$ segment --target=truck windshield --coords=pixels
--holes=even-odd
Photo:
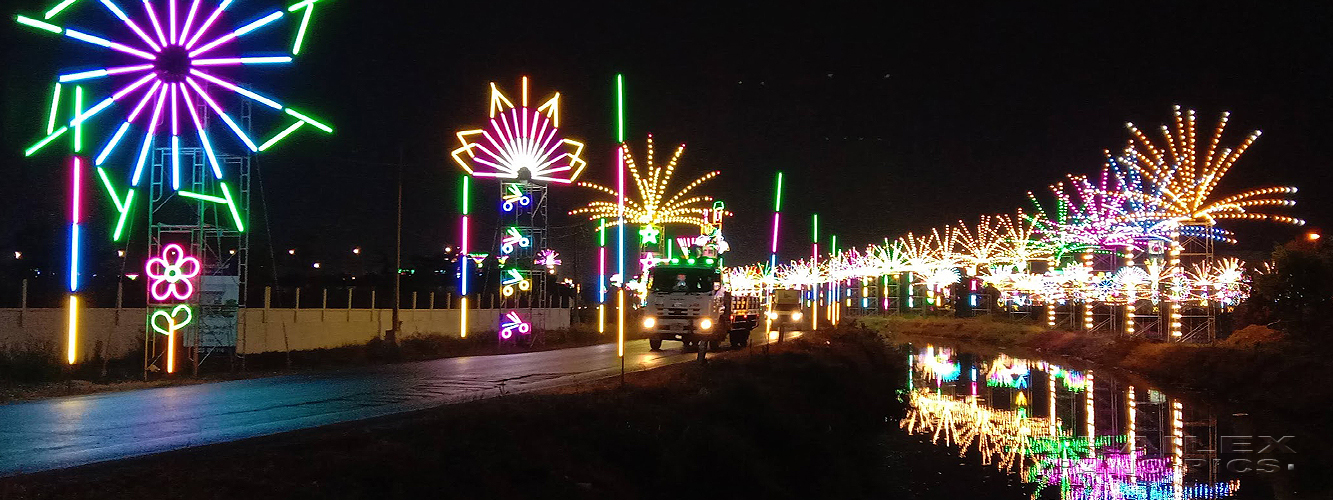
[[[687,269],[675,268],[657,268],[652,271],[650,286],[651,291],[658,292],[710,292],[715,290],[715,284],[721,283],[721,274],[715,269],[691,268]]]

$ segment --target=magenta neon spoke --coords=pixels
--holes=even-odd
[[[142,2],[145,9],[154,28],[156,34],[162,46],[167,46],[168,44],[163,31],[161,24],[158,20],[154,10],[149,0],[143,0]]]
[[[220,166],[211,147],[211,144],[207,137],[207,134],[195,109],[193,101],[188,90],[182,87],[180,94],[184,101],[186,108],[190,114],[202,146],[210,162],[210,165],[217,179],[223,178]]]
[[[176,0],[167,0],[168,4],[169,18],[168,22],[169,36],[169,41],[171,45],[177,43],[176,2]]]
[[[132,30],[137,35],[155,52],[161,51],[161,47],[155,42],[135,23],[111,0],[101,0],[101,3]]]
[[[150,73],[113,94],[113,99],[118,100],[149,81],[156,78],[155,74]]]
[[[144,136],[135,169],[132,176],[131,185],[138,186],[141,179],[144,164],[151,147],[153,138],[156,133],[156,126],[160,117],[166,94],[166,90],[165,86],[159,86],[157,93],[158,97],[149,125],[148,129]]]
[[[283,11],[275,11],[266,16],[241,27],[197,49],[193,49],[189,54],[191,58],[195,57],[213,49],[222,44],[251,32],[269,24],[273,21],[282,17]]]
[[[197,43],[199,39],[208,29],[219,16],[228,6],[233,0],[223,0],[219,5],[201,25],[199,29],[184,46],[187,50],[192,48]]]
[[[143,110],[150,99],[162,84],[162,80],[156,80],[148,91],[144,95],[141,100],[127,117],[125,122],[131,122],[135,121],[139,113]]]
[[[195,59],[191,62],[193,66],[237,65],[290,63],[293,59],[289,56],[266,56],[262,57],[244,57],[222,58]]]
[[[193,21],[197,12],[197,9],[200,4],[200,0],[192,0],[191,4],[182,27],[177,43],[183,45],[187,38]]]
[[[173,136],[179,135],[178,105],[177,94],[177,84],[173,83],[169,84],[171,107],[171,131]]]

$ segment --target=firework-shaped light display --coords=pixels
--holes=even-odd
[[[1125,149],[1119,161],[1120,166],[1143,180],[1144,190],[1134,193],[1143,206],[1142,212],[1131,216],[1135,219],[1170,221],[1183,225],[1215,225],[1218,219],[1256,219],[1303,225],[1303,220],[1286,216],[1257,212],[1261,207],[1290,206],[1296,203],[1282,196],[1295,193],[1297,188],[1287,186],[1256,189],[1218,199],[1212,197],[1213,190],[1240,157],[1261,134],[1255,130],[1236,148],[1218,147],[1230,115],[1224,112],[1203,150],[1196,146],[1196,121],[1193,109],[1183,112],[1179,105],[1174,110],[1174,127],[1161,126],[1164,146],[1158,145],[1131,123],[1126,123],[1134,138]]]
[[[490,87],[489,122],[485,128],[460,131],[455,134],[461,145],[451,153],[455,161],[472,176],[506,179],[530,179],[534,181],[570,184],[576,180],[586,165],[580,156],[584,145],[580,142],[562,137],[559,130],[559,92],[534,109],[530,108],[527,77],[523,77],[520,106],[516,106],[491,82]]]
[[[713,198],[706,196],[688,196],[696,187],[718,175],[719,171],[712,171],[696,179],[667,198],[669,186],[684,150],[684,144],[679,145],[665,167],[654,165],[654,149],[652,135],[647,138],[646,158],[647,166],[640,170],[627,146],[621,148],[626,168],[630,173],[637,189],[638,199],[633,199],[627,196],[625,202],[625,220],[630,223],[648,226],[659,226],[675,223],[692,225],[702,227],[709,223],[702,215]],[[591,188],[611,196],[613,201],[594,201],[583,207],[570,211],[571,215],[586,214],[590,220],[607,219],[606,226],[616,226],[619,207],[617,190],[590,182],[579,182],[580,186]]]

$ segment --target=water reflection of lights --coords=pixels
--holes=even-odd
[[[987,362],[980,359],[970,363],[950,349],[929,346],[909,354],[911,389],[908,399],[910,409],[899,425],[909,433],[930,436],[932,443],[959,448],[959,456],[976,453],[984,464],[992,464],[1038,486],[1032,497],[1051,498],[1056,490],[1061,500],[1106,499],[1169,499],[1176,500],[1222,498],[1238,493],[1239,481],[1197,482],[1186,478],[1183,403],[1151,391],[1141,405],[1133,388],[1105,382],[1093,386],[1093,373],[1065,369],[1050,363],[997,356]],[[1165,404],[1163,439],[1159,446],[1132,439],[1139,430],[1136,413]],[[1128,418],[1117,426],[1124,434],[1096,435],[1100,422],[1093,417],[1108,404],[1121,404]],[[987,391],[978,395],[978,367],[985,373]],[[971,376],[955,384],[941,384],[941,380],[956,381],[963,372]],[[1035,371],[1045,375],[1035,386],[1029,385]],[[1076,416],[1077,422],[1065,423],[1057,415]],[[1030,415],[1028,404],[1037,404],[1039,416]]]
[[[1001,353],[990,365],[987,376],[986,386],[996,386],[1016,388],[1028,388],[1030,373],[1028,360],[1012,358]]]
[[[936,382],[943,381],[952,381],[957,379],[961,371],[961,365],[955,361],[952,349],[946,348],[936,348],[932,346],[928,346],[922,349],[917,357],[917,368],[923,372],[927,378],[933,378]]]

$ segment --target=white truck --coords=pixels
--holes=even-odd
[[[642,331],[648,335],[651,349],[659,350],[664,340],[681,341],[686,352],[698,350],[701,358],[704,351],[718,349],[723,340],[729,340],[732,348],[746,346],[752,330],[757,326],[761,312],[760,297],[734,294],[727,287],[725,273],[715,263],[715,258],[701,258],[675,259],[652,268],[647,285],[647,298],[641,319]]]
[[[771,329],[778,333],[777,340],[782,341],[787,330],[799,330],[803,319],[801,290],[793,289],[775,289],[769,296],[770,303],[766,309],[765,314]]]

